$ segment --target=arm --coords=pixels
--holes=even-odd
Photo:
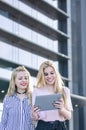
[[[40,109],[37,107],[33,106],[32,109],[32,116],[35,121],[38,120],[39,120],[40,117],[39,114]]]
[[[56,108],[60,108],[58,110],[60,115],[63,116],[64,116],[65,119],[70,120],[71,118],[71,112],[73,111],[71,99],[70,94],[70,90],[67,88],[64,89],[64,90],[66,94],[67,98],[67,103],[65,107],[63,99],[59,99],[61,100],[54,103],[56,104],[54,104]]]
[[[35,102],[35,100],[37,93],[37,89],[35,87],[34,90],[32,94],[32,116],[35,121],[39,119],[39,113],[38,115],[39,111],[38,107],[36,107],[34,106]]]
[[[32,107],[33,105],[32,110],[32,115],[35,121],[36,120],[44,119],[46,115],[45,112],[40,111],[40,109],[36,106],[34,106],[35,102],[36,95],[37,96],[38,96],[40,92],[41,95],[42,92],[41,91],[39,92],[39,89],[35,88],[34,89],[34,90],[32,94]]]
[[[2,130],[5,130],[3,129],[7,126],[8,114],[7,102],[6,98],[3,103],[3,109],[2,114],[0,128],[1,126]]]
[[[63,107],[62,109],[59,109],[59,113],[63,116],[64,116],[65,119],[70,120],[71,118],[71,111],[70,111]]]

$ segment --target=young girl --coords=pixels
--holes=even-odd
[[[43,111],[36,106],[33,106],[33,107],[32,111],[34,120],[38,121],[37,125],[36,130],[66,130],[65,120],[70,120],[71,118],[71,111],[73,110],[70,96],[70,92],[69,88],[65,87],[60,75],[55,66],[51,61],[46,61],[42,63],[39,69],[39,70],[37,78],[38,79],[37,82],[37,88],[34,89],[32,99],[33,105],[35,104],[35,100],[36,96],[41,95],[50,95],[58,93],[62,93],[63,96],[62,97],[58,102],[57,100],[54,104],[53,102],[54,107],[56,107],[56,109],[54,110],[49,110]]]
[[[31,110],[31,104],[30,97],[31,93],[30,86],[31,88],[30,83],[30,74],[27,69],[23,66],[20,66],[15,69],[14,70],[12,73],[11,80],[9,86],[8,91],[5,97],[3,104],[3,109],[1,121],[0,130],[34,130],[33,119],[32,121]]]

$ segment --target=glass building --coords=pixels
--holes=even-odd
[[[73,116],[74,116],[73,120],[74,124],[74,130],[82,130],[80,129],[86,130],[86,115],[85,117],[86,113],[86,42],[85,44],[86,40],[86,11],[85,13],[86,9],[86,1],[84,0],[72,0],[71,3],[71,22],[72,28],[71,30],[72,34],[71,32],[72,38],[72,78],[73,76],[72,80],[73,86],[72,85],[73,90],[72,88],[72,93],[74,93],[74,94],[82,96],[79,101],[78,102],[78,107],[74,108]],[[74,100],[78,100],[80,98],[76,99]]]
[[[70,122],[67,123],[69,128],[69,130],[81,130],[79,124],[80,118],[79,113],[84,113],[81,116],[84,121],[84,114],[85,110],[82,107],[85,103],[84,99],[83,94],[81,94],[73,88],[77,84],[78,80],[75,85],[74,83],[76,76],[74,78],[73,74],[77,75],[76,71],[73,70],[77,68],[75,61],[76,59],[75,54],[76,54],[74,50],[73,49],[75,44],[73,43],[74,35],[73,30],[75,33],[75,28],[70,28],[75,26],[72,21],[74,20],[73,15],[73,14],[75,10],[71,11],[75,7],[73,3],[75,3],[75,1],[74,0],[71,4],[71,0],[9,0],[0,0],[0,101],[2,102],[5,94],[6,94],[8,87],[11,74],[13,69],[19,65],[23,65],[30,71],[32,78],[33,85],[35,85],[37,72],[41,63],[46,60],[53,60],[56,65],[58,69],[61,74],[66,86],[70,87],[71,93],[76,93],[71,95],[73,102],[74,110],[73,117]],[[75,121],[77,118],[77,126],[75,122]],[[82,100],[82,103],[78,102]],[[79,76],[81,72],[81,70],[79,74],[78,76]],[[82,96],[77,96],[78,94]],[[76,22],[77,28],[78,26]],[[80,68],[77,69],[81,69],[81,65]],[[78,107],[81,106],[80,108]]]

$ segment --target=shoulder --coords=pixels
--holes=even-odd
[[[32,95],[38,93],[39,89],[35,87],[34,89],[33,87],[33,90]]]
[[[10,100],[12,96],[5,96],[4,101],[5,102]]]
[[[63,89],[67,95],[68,94],[70,93],[70,89],[68,87],[64,86]]]
[[[33,91],[38,92],[42,91],[43,87],[39,88],[36,88],[36,86],[33,90]]]
[[[13,101],[14,96],[5,96],[3,103],[7,103],[11,102],[12,99]]]
[[[5,96],[4,100],[3,101],[3,106],[6,108],[8,108],[10,103],[11,101],[12,103],[11,98],[13,97],[9,96]]]
[[[42,94],[43,92],[43,87],[39,88],[34,88],[33,90],[33,94],[38,95]]]

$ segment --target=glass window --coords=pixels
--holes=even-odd
[[[31,41],[36,44],[38,43],[38,33],[32,30],[31,33]]]
[[[13,59],[12,55],[13,53],[12,46],[3,42],[0,41],[0,49],[1,47],[0,52],[0,56],[5,59],[9,59],[9,60]]]
[[[8,12],[4,11],[0,9],[0,14],[6,17],[8,17]]]
[[[19,26],[19,34],[22,38],[30,40],[32,39],[31,29],[28,28],[21,25],[17,25]]]
[[[55,7],[56,9],[57,7],[57,0],[42,0],[44,1],[50,4],[50,5]]]
[[[11,71],[7,69],[0,68],[0,77],[1,79],[10,80],[12,72],[13,71]]]
[[[0,27],[3,28],[8,31],[9,29],[9,32],[12,32],[12,23],[13,25],[12,21],[1,15],[0,16]],[[3,23],[3,21],[4,21],[4,22]]]
[[[46,48],[47,46],[48,48],[47,44],[48,46],[47,41],[47,37],[44,36],[40,34],[38,34],[38,43],[36,44],[40,44],[39,45]]]
[[[36,20],[38,16],[37,10],[36,10],[32,8],[31,9],[31,16],[35,18]]]
[[[9,0],[3,0],[10,4],[13,4],[13,0],[10,0],[10,3]]]

